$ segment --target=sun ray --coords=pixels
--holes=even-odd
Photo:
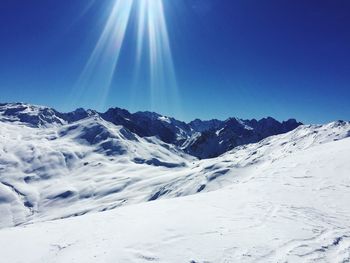
[[[154,110],[161,108],[175,106],[171,104],[178,104],[177,95],[177,88],[174,67],[172,55],[164,12],[164,8],[162,0],[146,0],[148,5],[147,10],[148,35],[149,41],[149,47],[151,90],[151,103]]]
[[[164,11],[163,0],[113,0],[115,2],[99,39],[90,57],[87,62],[77,83],[78,91],[77,99],[81,100],[85,94],[96,94],[93,99],[97,107],[103,107],[111,87],[114,74],[118,74],[118,63],[121,51],[129,23],[132,17],[137,17],[136,43],[136,62],[134,76],[138,78],[140,70],[148,71],[150,83],[146,86],[143,82],[143,88],[149,87],[151,109],[156,110],[173,107],[174,109],[178,104],[178,99],[175,73],[168,31]],[[144,56],[143,54],[148,54],[149,61],[147,70],[141,66]],[[135,10],[135,16],[132,15]]]
[[[100,102],[98,106],[102,106],[108,93],[121,51],[125,36],[127,27],[131,13],[133,0],[117,0],[114,5],[110,15],[102,33],[80,77],[77,86],[81,89],[78,95],[79,99],[87,90],[93,90],[96,95],[94,100]]]
[[[136,62],[138,66],[140,62],[141,63],[142,50],[144,42],[145,30],[146,25],[147,7],[147,0],[143,0],[139,2],[138,13],[138,20],[137,39],[137,60]]]

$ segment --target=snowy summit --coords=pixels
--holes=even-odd
[[[132,114],[125,110],[115,108],[103,113],[80,109],[70,113],[60,113],[53,109],[26,104],[0,104],[0,234],[1,259],[5,262],[190,262],[345,262],[350,259],[350,210],[347,204],[350,199],[350,122],[339,121],[323,125],[303,125],[293,120],[281,123],[271,118],[250,121],[233,118],[223,121],[195,121],[186,123],[154,113],[140,112]]]

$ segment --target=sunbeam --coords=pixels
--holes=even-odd
[[[78,81],[79,92],[78,97],[82,97],[86,90],[95,90],[96,97],[93,99],[98,103],[100,107],[103,105],[107,95],[120,54],[132,8],[133,0],[120,0],[115,2],[114,6],[103,31],[86,65]]]
[[[162,0],[146,0],[148,40],[150,73],[151,84],[150,82],[151,90],[151,103],[152,109],[156,109],[158,104],[162,107],[168,106],[168,107],[177,102],[177,94],[176,80],[174,71],[174,67],[167,29],[166,23],[164,15],[164,10]],[[139,43],[142,40],[138,39]]]
[[[91,55],[86,64],[78,81],[75,96],[77,100],[81,100],[85,93],[91,93],[91,91],[95,94],[94,103],[98,107],[103,107],[111,88],[118,89],[113,83],[114,74],[118,75],[119,59],[130,20],[135,18],[137,27],[135,39],[136,43],[135,60],[135,72],[134,76],[139,76],[138,71],[143,70],[148,72],[150,82],[140,84],[145,88],[149,87],[150,99],[149,103],[152,110],[168,108],[172,110],[178,105],[177,94],[177,89],[174,66],[167,27],[162,0],[114,0],[113,8],[97,43]],[[148,54],[148,58],[147,69],[141,66],[143,54]]]

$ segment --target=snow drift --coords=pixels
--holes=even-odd
[[[347,204],[350,199],[350,122],[337,121],[324,125],[296,125],[293,120],[280,125],[268,118],[273,125],[261,126],[235,119],[228,120],[223,128],[220,121],[202,122],[196,120],[191,125],[195,131],[179,121],[152,113],[138,113],[132,116],[126,111],[112,110],[105,116],[94,111],[78,110],[72,113],[63,114],[48,108],[22,104],[1,104],[0,112],[0,228],[1,258],[8,262],[176,262],[345,262],[350,261],[350,211]],[[229,138],[230,133],[236,135],[244,131],[247,140],[259,134],[258,142],[225,148],[225,153],[215,158],[199,160],[187,150],[199,141],[204,144],[203,134],[215,134],[216,138]],[[170,133],[153,134],[163,126],[175,131],[176,136],[167,137]],[[295,125],[296,129],[289,131],[288,125]],[[149,126],[143,124],[151,119]],[[230,138],[221,143],[227,144]]]

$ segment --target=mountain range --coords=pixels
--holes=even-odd
[[[203,121],[198,119],[187,123],[155,113],[147,112],[130,113],[124,109],[112,108],[104,113],[81,109],[68,113],[61,113],[51,108],[21,103],[2,103],[0,109],[0,258],[5,262],[171,262],[203,263],[208,262],[348,262],[350,258],[350,210],[348,204],[350,196],[350,121],[336,121],[321,125],[304,125],[292,119],[281,123],[269,117],[261,120],[245,120],[230,118],[224,121],[217,120]]]
[[[103,113],[92,110],[78,109],[72,112],[66,113],[61,113],[51,108],[20,103],[0,104],[0,120],[10,122],[20,122],[33,127],[49,127],[55,125],[60,125],[71,124],[87,118],[101,119],[117,126],[122,126],[130,132],[135,134],[143,138],[152,136],[156,137],[165,143],[172,144],[187,153],[201,159],[212,158],[216,157],[240,145],[257,142],[267,137],[288,132],[303,124],[294,119],[290,119],[286,121],[280,122],[270,117],[264,118],[260,120],[244,120],[236,118],[230,118],[224,121],[213,119],[215,120],[204,121],[197,119],[188,123],[183,122],[170,117],[165,116],[152,112],[137,112],[132,114],[126,110],[118,108],[112,108]]]

